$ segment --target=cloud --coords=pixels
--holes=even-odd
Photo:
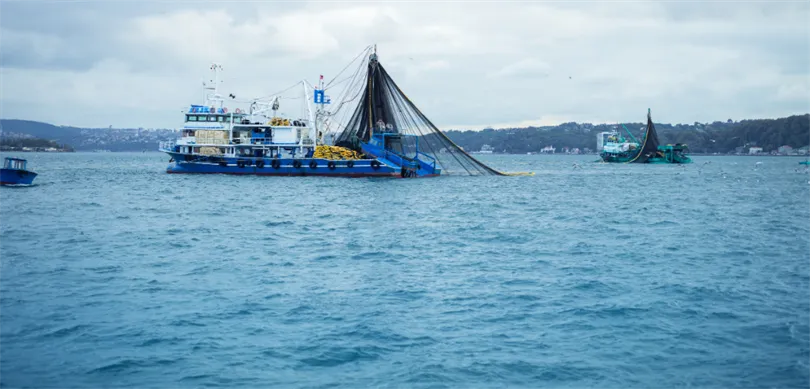
[[[489,74],[491,78],[536,77],[547,77],[550,70],[551,70],[551,66],[547,63],[537,59],[525,59],[505,66],[495,72]]]
[[[478,127],[559,121],[617,121],[642,120],[649,106],[658,120],[666,122],[703,122],[729,118],[777,117],[807,112],[810,101],[810,28],[806,22],[810,9],[808,3],[675,3],[671,2],[567,3],[265,3],[113,2],[4,2],[0,20],[0,116],[7,118],[21,118],[84,126],[177,127],[181,108],[200,99],[200,85],[211,62],[223,63],[223,91],[246,97],[265,96],[305,78],[314,81],[320,73],[332,78],[365,47],[376,42],[381,62],[409,97],[440,127]],[[340,95],[339,87],[329,91],[333,99]]]

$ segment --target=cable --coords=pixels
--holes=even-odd
[[[324,89],[328,88],[332,83],[338,77],[353,63],[364,54],[370,50],[372,46],[370,45],[364,49],[350,62],[334,77],[332,79],[325,87]]]
[[[267,96],[259,97],[253,99],[252,101],[259,100],[276,96],[281,94],[294,88],[298,86],[303,82],[302,81],[297,82],[291,86],[279,92],[271,94]]]

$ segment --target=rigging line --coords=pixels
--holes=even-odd
[[[347,80],[356,78],[358,74],[362,68],[362,66],[361,66],[349,77],[347,77],[339,81],[333,85],[331,84],[335,81],[330,81],[330,83],[324,87],[324,91],[330,89],[335,86],[339,85],[343,82]]]
[[[350,91],[355,89],[360,85],[356,85],[356,82],[359,81],[357,78],[361,72],[362,68],[363,70],[362,62],[361,65],[357,67],[357,68],[353,74],[352,81],[348,87],[342,91],[342,92],[339,96],[339,101],[342,101],[348,94],[349,96]]]
[[[255,98],[252,100],[259,100],[261,99],[273,97],[279,95],[292,89],[300,85],[303,81],[299,81],[297,82],[291,86],[279,92],[266,96]]]
[[[356,99],[365,89],[358,86],[360,86],[359,82],[355,82],[351,88],[352,89],[357,89],[358,93],[351,100],[347,101],[345,99],[340,102],[335,110],[332,111],[329,116],[333,121],[337,123],[338,127],[341,127],[346,122],[347,116],[350,112],[350,111],[343,110],[344,105]],[[353,86],[357,83],[357,87]],[[347,91],[344,95],[348,93]]]
[[[504,174],[485,165],[469,155],[466,151],[462,149],[451,140],[444,134],[428,119],[424,115],[403,92],[392,79],[391,83],[402,96],[413,111],[416,114],[428,125],[433,128],[434,133],[444,140],[451,144],[464,155],[469,158],[474,165],[478,164],[490,173],[498,175],[504,175]],[[469,172],[469,171],[456,157],[456,159],[463,168]],[[454,152],[450,154],[455,157]]]
[[[443,133],[420,111],[415,106],[412,101],[405,96],[400,90],[409,105],[413,108],[415,113],[433,129],[435,135],[439,137],[440,142],[446,146],[452,145],[454,147],[446,147],[449,149],[454,149],[461,153],[463,157],[466,156],[464,160],[481,173],[487,173],[499,175],[503,175],[503,173],[491,168],[477,160],[456,144]],[[461,161],[456,158],[462,168],[463,168],[469,172],[469,170]],[[451,153],[455,158],[455,153],[451,152]],[[393,84],[399,89],[396,83]]]
[[[337,109],[336,113],[341,112],[338,120],[337,121],[338,124],[343,127],[348,127],[343,123],[349,123],[346,121],[348,117],[349,121],[350,120],[352,119],[348,115],[353,111],[346,110],[340,111],[340,110],[344,103],[341,103],[338,110]],[[359,88],[361,93],[362,93],[363,89],[364,88]],[[358,95],[359,97],[359,92]],[[356,95],[355,98],[357,97]]]
[[[457,145],[444,134],[431,122],[425,117],[423,113],[417,109],[415,110],[421,117],[425,122],[431,126],[436,129],[436,134],[456,147],[461,153],[467,157],[473,162],[480,166],[489,172],[496,175],[505,175],[505,173],[496,170],[480,162],[470,155],[464,150]],[[397,88],[405,97],[407,101],[411,106],[415,108],[413,102],[409,100],[394,82],[394,84]]]
[[[343,103],[341,103],[336,110],[329,115],[332,122],[336,123],[337,127],[346,127],[342,125],[346,122],[347,115],[352,111],[342,110]],[[362,93],[362,88],[361,91]]]
[[[415,136],[417,131],[422,138],[424,143],[433,155],[438,165],[446,169],[450,166],[446,164],[440,159],[439,154],[433,145],[434,140],[430,138],[432,134],[425,135],[412,112],[408,110],[408,107],[402,95],[394,95],[392,86],[390,84],[394,81],[393,80],[386,80],[389,92],[394,98],[392,99],[402,116],[403,121],[412,124]],[[469,173],[469,170],[459,161],[457,156],[451,155],[461,167],[463,169]]]
[[[422,138],[424,143],[433,155],[436,161],[436,164],[443,167],[444,165],[440,159],[431,142],[427,137],[421,130],[414,120],[413,115],[408,115],[408,118],[404,121],[408,121],[409,118],[413,124],[415,129],[419,134]],[[394,102],[401,112],[404,104],[401,98],[395,100]],[[405,113],[403,113],[403,117],[405,117]]]
[[[346,127],[342,130],[338,136],[339,141],[349,141],[352,136],[356,136],[362,129],[358,128],[361,126],[365,116],[364,109],[365,111],[365,102],[368,98],[367,93],[367,88],[364,86],[357,89],[362,92],[364,97],[357,104],[353,111],[346,111],[342,117],[343,118],[350,114]],[[367,80],[363,77],[363,85]]]
[[[364,55],[368,53],[371,47],[372,46],[367,46],[362,52],[350,62],[334,77],[324,86],[324,90],[330,88],[338,77],[356,61]],[[357,70],[353,74],[356,76],[359,72],[359,70],[363,68],[364,62],[361,60]],[[341,82],[343,81],[345,80],[341,80]]]
[[[360,89],[358,93],[352,99],[348,101],[342,100],[339,97],[340,104],[331,112],[329,116],[334,117],[343,107],[347,102],[350,102],[357,98],[363,91],[363,89],[359,88]],[[349,93],[350,90],[354,89],[355,81],[350,86],[341,93],[340,97],[342,98]],[[352,77],[352,79],[356,78],[360,71],[364,67],[359,66]],[[315,89],[315,87],[307,81],[306,83],[312,88]],[[357,80],[358,82],[361,80]]]
[[[356,88],[355,89],[355,85],[359,87],[361,79],[356,80],[358,81],[352,83],[340,96],[348,95],[348,91],[356,89],[359,91],[349,100],[342,100],[334,111],[335,114],[340,111],[340,110],[345,104],[353,101],[363,93],[364,88]],[[366,80],[362,80],[364,84]]]
[[[332,83],[338,77],[355,62],[359,58],[364,54],[368,52],[371,48],[371,44],[363,50],[350,62],[334,77],[332,79],[325,87],[325,89],[329,87]]]

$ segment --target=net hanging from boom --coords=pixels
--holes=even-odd
[[[652,121],[650,112],[648,109],[648,120],[641,148],[637,156],[628,162],[631,163],[646,163],[649,159],[657,156],[660,152],[658,151],[659,141],[655,127]]]
[[[451,174],[478,175],[512,175],[495,170],[474,158],[451,140],[430,121],[400,89],[377,59],[375,52],[370,56],[363,85],[364,89],[355,110],[344,129],[335,140],[336,145],[360,151],[360,142],[369,142],[373,134],[382,132],[416,136],[414,137],[401,137],[402,144],[393,145],[397,152],[407,155],[414,151],[417,143],[419,152],[434,157],[444,173]]]

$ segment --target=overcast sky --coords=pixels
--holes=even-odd
[[[545,2],[399,2],[395,3],[343,2],[339,3],[175,1],[0,1],[0,117],[37,120],[61,125],[174,128],[182,124],[181,109],[200,100],[200,86],[212,61],[223,64],[222,92],[244,97],[265,96],[304,78],[316,83],[319,73],[332,78],[367,45],[377,43],[380,61],[407,95],[440,128],[474,128],[557,124],[570,121],[597,123],[643,121],[649,107],[656,122],[686,123],[733,119],[782,117],[810,112],[810,7],[808,2]]]

